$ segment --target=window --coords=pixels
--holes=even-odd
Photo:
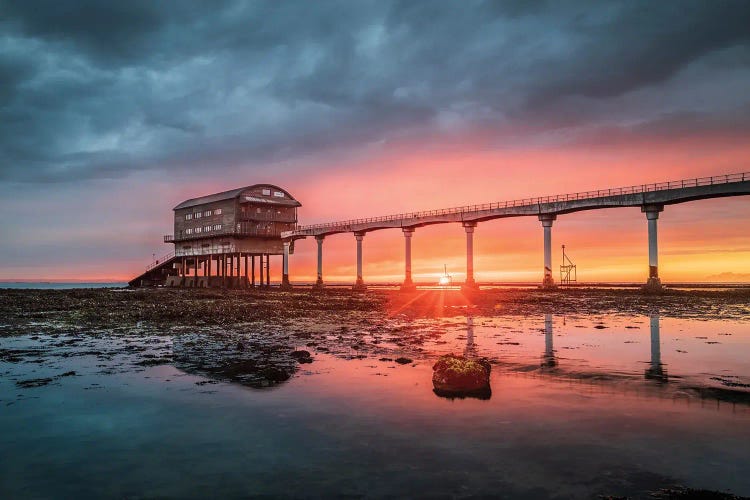
[[[261,209],[262,208],[258,207],[257,206],[256,213],[261,213]]]
[[[202,217],[202,213],[200,212],[198,212],[194,214],[195,219],[197,219]]]
[[[204,212],[204,216],[207,217],[211,216],[212,212],[211,210],[208,210]]]
[[[191,235],[189,234],[193,234],[193,229],[191,228],[186,229],[186,234]]]
[[[280,198],[284,198],[284,193],[279,191],[274,191],[273,196],[276,197]]]
[[[222,229],[222,225],[221,224],[217,224],[213,226],[213,230],[217,231]]]
[[[193,216],[192,214],[186,214],[185,217],[186,220],[191,220]]]
[[[263,195],[270,196],[271,194],[271,190],[269,189],[263,189],[262,192]]]
[[[199,227],[195,228],[195,233],[197,234],[202,232],[202,227]]]
[[[222,210],[220,207],[219,209],[215,209],[214,211],[214,215],[220,215],[222,214]]]
[[[205,226],[204,228],[204,232],[208,232],[211,231],[211,226]]]

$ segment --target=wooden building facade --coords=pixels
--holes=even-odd
[[[130,285],[161,284],[168,286],[201,287],[241,287],[259,285],[270,286],[270,255],[283,255],[281,232],[295,229],[297,222],[297,208],[302,205],[285,190],[277,186],[268,184],[258,184],[187,200],[174,207],[174,234],[164,235],[164,242],[174,244],[174,254],[160,263],[152,264],[147,272],[131,281]]]

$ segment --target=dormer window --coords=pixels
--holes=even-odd
[[[269,189],[262,189],[262,194],[266,196],[271,196],[271,190]]]

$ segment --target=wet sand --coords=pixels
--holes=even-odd
[[[220,451],[239,445],[237,452],[252,458],[225,488],[230,497],[243,490],[295,496],[286,480],[259,481],[275,471],[254,458],[287,450],[286,466],[302,475],[310,463],[336,452],[343,457],[297,484],[318,493],[349,491],[354,495],[418,494],[407,485],[421,483],[419,491],[489,494],[490,476],[511,481],[503,486],[528,498],[602,498],[602,494],[629,494],[631,498],[701,498],[703,488],[750,492],[750,485],[738,471],[746,461],[741,445],[750,411],[750,372],[747,361],[750,326],[750,290],[672,292],[648,297],[635,290],[578,289],[552,292],[523,289],[490,290],[467,296],[457,291],[432,290],[405,295],[395,291],[263,291],[98,289],[94,290],[0,290],[0,407],[6,408],[6,421],[21,433],[5,436],[20,454],[29,446],[50,452],[36,434],[74,424],[72,431],[54,431],[59,442],[76,441],[76,431],[87,435],[93,414],[104,423],[124,418],[122,426],[134,426],[138,420],[121,417],[155,406],[170,416],[161,424],[135,431],[132,437],[157,444],[179,418],[186,435],[170,440],[168,446],[193,449],[227,434],[223,445],[211,454],[170,454],[164,460],[185,466],[200,462],[205,470],[234,470],[236,460]],[[434,360],[449,352],[490,362],[492,398],[454,400],[433,392],[430,381]],[[401,476],[403,490],[372,475],[372,463],[355,468],[361,479],[352,482],[337,471],[367,455],[386,469],[395,456],[411,457],[388,474]],[[106,431],[101,442],[123,451],[123,467],[134,467],[149,457],[128,447],[128,440]],[[18,491],[46,481],[26,466],[34,457],[17,457],[14,479]],[[163,482],[143,471],[152,493],[164,490],[183,497],[182,481]],[[665,450],[683,450],[679,461],[663,462],[650,443],[658,441]],[[321,439],[308,461],[295,443],[312,435]],[[96,451],[89,445],[79,450],[81,467],[95,462]],[[114,496],[143,493],[134,476],[125,475],[131,490],[115,490]],[[269,431],[276,437],[262,452],[252,447]],[[39,472],[68,463],[63,456],[46,460]],[[577,467],[562,475],[568,452],[577,454]],[[268,420],[246,428],[242,422],[267,412]],[[257,468],[255,482],[248,483],[243,470]],[[469,468],[463,461],[477,453],[484,457]],[[694,451],[682,437],[688,435],[700,445]],[[504,465],[488,476],[475,470]],[[208,476],[203,486],[207,495],[215,486]],[[26,426],[29,418],[40,420],[31,433]],[[288,415],[299,415],[292,427],[284,425]],[[512,449],[501,453],[507,437],[512,437]],[[428,429],[441,433],[442,439],[430,440]],[[484,479],[463,490],[469,477]],[[421,449],[431,446],[429,467]],[[656,475],[640,464],[652,460]],[[63,420],[47,430],[41,422]],[[94,488],[87,478],[74,484]],[[344,428],[331,427],[331,422],[348,422]],[[237,445],[236,433],[248,434]],[[701,458],[710,449],[711,462]],[[446,466],[449,476],[437,473]]]

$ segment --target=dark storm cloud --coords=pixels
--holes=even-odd
[[[750,129],[747,116],[736,111],[747,107],[750,73],[750,1],[688,2],[543,2],[342,1],[298,2],[11,1],[0,2],[0,180],[39,182],[122,176],[136,170],[214,168],[240,164],[249,165],[336,149],[354,150],[370,143],[418,138],[449,139],[476,128],[497,133],[498,141],[542,138],[551,131],[617,128],[631,134],[689,134],[704,131],[742,133]]]

